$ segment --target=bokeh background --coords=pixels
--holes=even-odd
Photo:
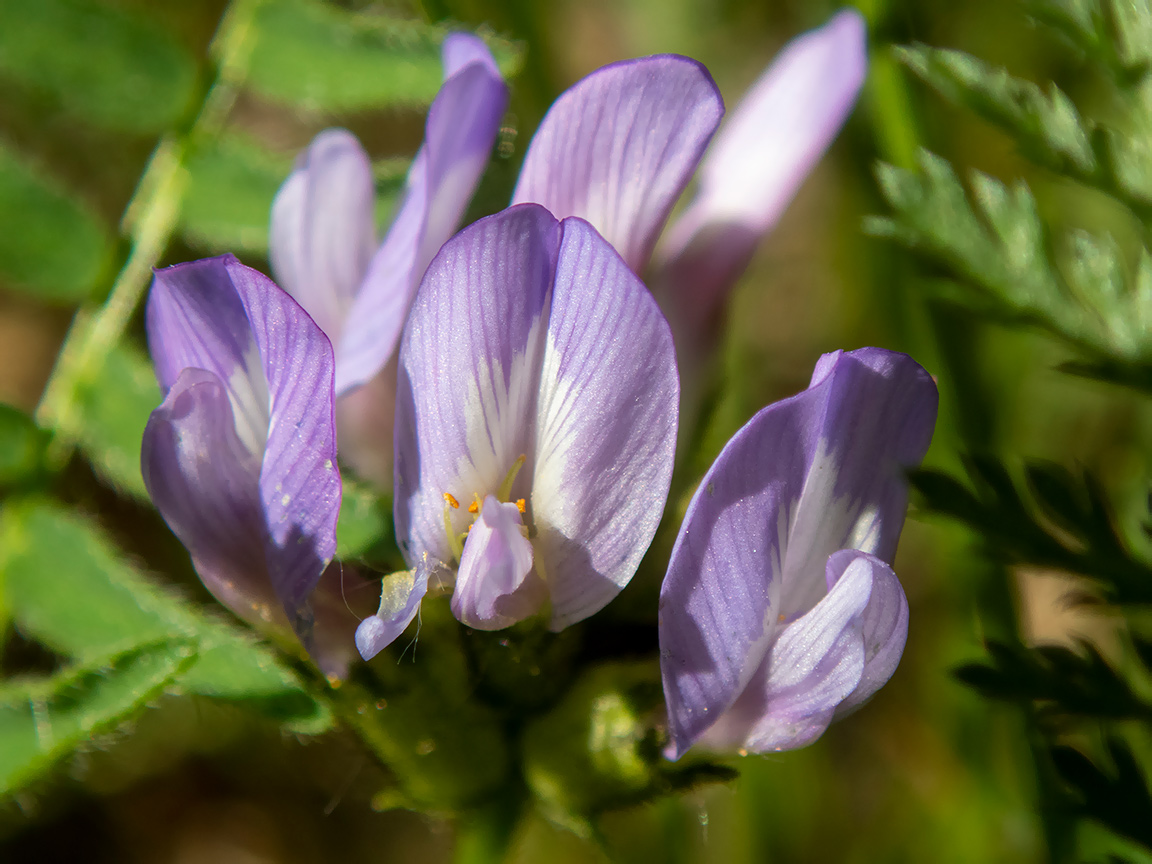
[[[1066,351],[1037,333],[994,325],[929,298],[934,274],[901,248],[863,233],[864,216],[886,211],[873,175],[877,159],[911,168],[919,146],[1006,180],[1025,178],[1051,225],[1111,232],[1122,244],[1140,230],[1106,198],[1046,175],[1024,162],[1009,139],[918,85],[893,58],[888,46],[916,41],[964,49],[1034,81],[1053,79],[1076,99],[1107,114],[1095,81],[1071,51],[1031,22],[1020,5],[1002,0],[876,0],[860,4],[870,26],[871,71],[854,115],[759,252],[732,297],[720,364],[723,382],[705,440],[702,465],[757,408],[803,388],[820,353],[872,344],[909,352],[938,378],[943,409],[928,464],[955,469],[961,449],[1062,460],[1097,472],[1123,517],[1146,495],[1152,418],[1142,397],[1055,372]],[[912,510],[896,563],[912,607],[909,641],[900,670],[873,701],[804,751],[731,760],[739,780],[608,815],[603,822],[605,852],[534,815],[519,830],[511,861],[522,862],[668,861],[673,862],[1031,862],[1047,857],[1027,720],[1016,708],[983,700],[952,677],[954,667],[982,656],[982,639],[1019,629],[1030,640],[1065,640],[1077,632],[1108,646],[1112,622],[1067,608],[1059,574],[1015,571],[985,561],[978,537]],[[129,734],[109,735],[46,786],[0,807],[0,861],[164,862],[229,864],[453,860],[452,826],[430,815],[370,806],[381,779],[352,739],[337,733],[306,740],[216,701],[170,696],[150,707]],[[0,156],[15,151],[84,206],[77,233],[43,240],[66,256],[103,235],[109,251],[95,255],[93,284],[110,279],[117,225],[161,133],[180,124],[209,69],[206,50],[226,5],[218,0],[52,0],[28,22],[34,3],[0,0]],[[340,8],[488,28],[523,51],[507,129],[473,212],[492,212],[506,201],[530,135],[553,98],[585,74],[616,59],[672,51],[697,58],[711,70],[730,108],[788,39],[827,20],[839,5],[815,0],[430,0],[423,4],[342,2]],[[172,99],[134,129],[95,123],[81,96],[70,99],[26,73],[27,56],[51,56],[61,44],[43,36],[56,26],[72,38],[93,7],[110,7],[139,21],[157,43],[176,44],[187,64],[166,74]],[[328,125],[348,126],[377,160],[411,157],[423,135],[422,109],[299,111],[243,89],[224,122],[277,156],[280,175],[316,132]],[[48,302],[0,279],[0,400],[33,411],[75,309],[68,301]],[[157,514],[111,488],[80,459],[61,475],[61,494],[94,516],[146,567],[162,571],[191,596],[206,597]],[[163,257],[164,265],[214,253],[212,195],[192,195],[197,231],[184,231]],[[14,630],[4,638],[4,673],[50,668],[53,661]],[[266,272],[258,231],[237,253]],[[115,75],[119,61],[113,46],[99,75]],[[17,44],[13,33],[38,33],[44,44]],[[256,193],[237,220],[262,205]]]

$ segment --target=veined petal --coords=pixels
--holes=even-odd
[[[679,388],[670,329],[649,292],[612,247],[586,222],[569,218],[564,222],[540,381],[539,414],[531,510],[536,529],[537,569],[547,582],[552,604],[552,629],[559,630],[600,610],[629,582],[654,535],[666,501],[674,459]]]
[[[836,708],[835,719],[853,711],[867,700],[890,679],[897,667],[906,643],[909,617],[908,604],[902,586],[891,568],[881,560],[871,556],[865,556],[872,568],[873,588],[861,622],[865,663],[860,682],[852,693]],[[841,556],[849,556],[848,561],[859,552],[843,551],[834,554],[829,560],[830,576],[842,563]]]
[[[754,752],[793,749],[810,744],[826,730],[837,708],[859,685],[865,666],[863,619],[873,590],[875,569],[892,570],[873,556],[851,550],[832,555],[826,566],[827,593],[808,613],[781,627],[772,647],[742,694],[702,739],[708,746],[723,749],[745,748]]]
[[[457,576],[451,607],[458,620],[474,629],[489,630],[502,629],[536,613],[546,597],[544,586],[532,570],[533,550],[522,528],[521,514],[516,504],[499,502],[494,495],[487,495],[466,540]]]
[[[542,122],[530,145],[512,203],[535,202],[546,207],[559,218],[577,216],[587,220],[611,243],[635,272],[642,271],[671,209],[692,174],[723,113],[723,102],[706,68],[691,59],[673,55],[660,55],[609,65],[589,75],[560,96]]]
[[[430,569],[427,556],[423,556],[413,569],[385,576],[381,588],[381,599],[377,613],[364,619],[356,630],[355,639],[356,647],[364,660],[369,660],[398,638],[416,616],[421,602],[427,591]]]
[[[335,529],[342,491],[337,470],[333,410],[333,353],[327,337],[295,301],[263,275],[242,265],[231,255],[157,271],[148,307],[149,342],[162,386],[178,362],[210,372],[223,385],[233,411],[236,437],[260,466],[258,496],[260,501],[267,577],[293,625],[307,646],[309,622],[305,602],[335,551]]]
[[[394,353],[416,288],[434,255],[457,228],[487,164],[508,100],[508,91],[488,51],[479,39],[456,33],[444,42],[443,55],[447,79],[429,110],[424,144],[411,166],[405,198],[386,238],[373,258],[338,345],[337,392],[341,393],[373,377]]]
[[[141,465],[143,478],[150,497],[173,532],[188,549],[203,583],[223,604],[250,621],[267,623],[281,616],[281,607],[266,576],[264,527],[259,490],[260,462],[237,437],[232,409],[225,386],[216,375],[203,369],[185,368],[169,390],[162,404],[152,413],[144,432]]]
[[[212,372],[224,386],[232,406],[237,433],[246,449],[254,455],[262,456],[268,432],[269,412],[268,384],[260,358],[259,349],[244,307],[234,287],[228,267],[237,260],[230,255],[172,266],[155,272],[146,310],[146,320],[149,348],[161,389],[167,393],[185,368],[196,368]]]
[[[670,230],[662,256],[665,260],[678,258],[696,236],[707,228],[745,228],[752,244],[775,223],[807,175],[834,138],[853,107],[867,70],[865,21],[859,12],[846,8],[823,26],[792,40],[756,82],[721,129],[699,168],[699,191],[688,209]]]
[[[497,490],[520,455],[531,457],[535,435],[536,404],[548,317],[547,308],[560,241],[558,222],[543,208],[529,205],[510,209],[474,223],[445,244],[428,269],[409,316],[401,346],[396,409],[394,504],[397,536],[409,564],[425,553],[446,564],[454,558],[445,527],[446,507],[454,532],[463,532],[470,520],[465,509],[476,493],[482,497]],[[518,475],[511,498],[526,497],[533,466],[527,463]],[[456,510],[446,506],[445,493],[464,504]]]
[[[919,462],[927,448],[935,421],[937,394],[930,376],[908,356],[874,348],[822,357],[807,391],[763,409],[729,441],[693,496],[674,548],[661,593],[660,633],[662,669],[675,753],[682,754],[743,692],[768,653],[780,615],[791,621],[812,609],[827,593],[823,570],[830,554],[841,549],[858,549],[890,561],[902,526],[907,497],[902,468]]]
[[[374,220],[375,188],[370,160],[354,135],[343,129],[328,129],[319,133],[298,161],[296,168],[280,189],[272,206],[269,257],[272,271],[279,285],[297,300],[333,342],[339,338],[347,313],[358,291],[376,247]]]

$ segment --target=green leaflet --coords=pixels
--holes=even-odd
[[[311,731],[319,731],[329,723],[325,710],[307,695],[271,652],[219,618],[203,612],[170,591],[148,581],[127,562],[88,520],[49,503],[27,500],[6,506],[0,526],[0,580],[14,621],[24,633],[58,653],[84,661],[131,648],[150,641],[180,636],[193,640],[198,650],[198,661],[178,678],[186,691],[259,705],[278,718],[306,724]]]
[[[1058,272],[1050,261],[1049,241],[1032,196],[1023,181],[1010,187],[980,172],[972,173],[972,203],[950,165],[939,157],[922,150],[917,174],[881,164],[877,172],[882,192],[895,212],[891,218],[869,218],[865,229],[873,235],[893,239],[954,269],[975,291],[963,291],[958,299],[992,313],[1037,323],[1062,338],[1099,356],[1137,359],[1152,355],[1152,263],[1145,251],[1135,275],[1129,277],[1114,245],[1082,233],[1071,236],[1064,269]]]
[[[347,111],[396,106],[418,106],[430,104],[442,81],[440,45],[448,30],[375,12],[353,13],[309,0],[282,0],[261,6],[256,23],[258,37],[249,62],[248,86],[265,97],[315,111]],[[511,76],[519,66],[521,51],[503,40],[487,40],[504,75]]]
[[[1039,161],[1059,171],[1090,177],[1098,168],[1090,141],[1092,126],[1083,122],[1071,100],[1054,84],[1050,84],[1047,93],[1034,83],[1013,77],[1006,70],[959,51],[938,49],[923,45],[897,48],[897,56],[914,72],[952,102],[965,106],[1008,131]]]
[[[268,251],[270,212],[276,193],[291,171],[293,162],[291,158],[268,150],[251,139],[234,134],[223,137],[193,155],[188,164],[190,182],[180,217],[180,231],[191,245],[212,253],[230,252],[263,255]],[[407,159],[391,159],[375,163],[374,170],[377,185],[377,225],[384,224],[402,190],[409,163]]]
[[[52,99],[71,114],[99,127],[142,133],[157,132],[174,125],[187,113],[195,93],[196,66],[191,56],[171,34],[139,14],[133,14],[114,4],[92,0],[0,0],[0,74]]]
[[[219,140],[195,154],[188,162],[190,182],[180,217],[180,228],[187,240],[197,247],[214,252],[232,251],[238,253],[264,254],[268,247],[270,210],[276,191],[292,169],[292,159],[270,152],[244,137],[230,136]]]
[[[0,142],[0,283],[50,302],[78,302],[89,294],[104,272],[110,260],[111,238],[95,214],[74,199],[60,183],[26,162],[23,158]]]
[[[0,795],[14,792],[49,770],[59,760],[90,743],[93,737],[112,731],[140,711],[147,702],[160,695],[195,659],[194,642],[176,639],[142,645],[118,655],[61,671],[50,677],[6,682],[0,689]]]
[[[139,349],[127,344],[119,344],[111,353],[95,378],[84,382],[77,392],[77,404],[80,410],[74,413],[75,427],[62,431],[75,439],[98,473],[120,491],[147,500],[140,468],[142,435],[150,413],[161,402],[161,396],[150,361]]]
[[[45,444],[45,436],[28,415],[11,405],[0,403],[0,488],[18,484],[34,476],[39,470]]]
[[[392,536],[391,509],[365,486],[345,477],[343,481],[343,493],[337,529],[338,546],[337,557],[343,560],[364,556],[374,545],[390,540]]]

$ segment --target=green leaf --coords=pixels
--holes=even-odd
[[[1117,83],[1127,86],[1137,83],[1145,74],[1152,59],[1152,15],[1147,0],[1025,0],[1025,8],[1035,18],[1053,28],[1111,74]]]
[[[180,218],[181,231],[192,245],[215,252],[228,251],[264,254],[268,247],[270,210],[276,192],[292,169],[292,159],[272,153],[246,138],[228,136],[197,152],[188,162],[190,181]]]
[[[1091,145],[1092,126],[1082,121],[1076,108],[1065,94],[1052,83],[1046,93],[1033,83],[1011,76],[1005,69],[994,67],[980,59],[959,51],[938,49],[923,45],[895,49],[898,57],[915,73],[951,101],[967,107],[1009,132],[1033,159],[1061,172],[1086,177],[1096,172],[1097,164]]]
[[[8,404],[0,403],[0,487],[13,486],[33,477],[39,470],[46,441],[46,437],[27,414]]]
[[[268,249],[270,213],[275,195],[293,168],[293,158],[272,152],[250,139],[230,134],[193,154],[188,163],[190,183],[180,216],[180,228],[186,240],[193,246],[217,253],[228,251],[264,255]],[[373,164],[377,187],[376,214],[378,224],[382,224],[394,208],[398,196],[402,192],[410,161],[406,159],[386,159]]]
[[[250,60],[247,85],[265,97],[313,111],[348,111],[397,106],[420,106],[430,104],[442,81],[440,46],[448,29],[392,16],[377,10],[355,13],[309,0],[283,0],[262,5],[257,15],[257,38]],[[513,75],[520,63],[521,51],[506,41],[489,38],[489,44],[504,75]]]
[[[301,689],[293,674],[281,665],[271,651],[231,626],[143,577],[102,537],[94,525],[78,515],[43,502],[23,501],[6,507],[0,529],[0,578],[15,622],[23,632],[58,653],[83,660],[128,649],[152,640],[184,635],[198,645],[199,659],[179,680],[182,687],[191,692],[228,699],[245,700],[263,706],[278,717],[312,722],[320,729],[327,721],[322,708]]]
[[[7,287],[24,291],[41,299],[56,302],[75,302],[85,298],[100,278],[110,261],[111,245],[109,234],[94,213],[75,200],[59,182],[38,170],[0,142],[0,279]]]
[[[97,126],[140,133],[156,132],[176,124],[188,111],[195,94],[196,67],[192,57],[174,36],[138,13],[133,14],[113,4],[91,0],[0,0],[0,74],[47,96],[71,114]]]
[[[343,482],[343,494],[337,527],[337,557],[343,560],[361,557],[374,546],[392,537],[390,508],[366,487],[346,478]]]
[[[122,492],[148,500],[140,469],[142,436],[151,411],[161,403],[161,395],[150,361],[138,348],[123,343],[112,350],[95,379],[83,381],[77,391],[77,405],[80,410],[73,412],[74,426],[61,431],[75,439],[99,475]]]
[[[131,649],[115,657],[64,670],[48,678],[8,682],[0,688],[0,794],[12,793],[49,770],[59,760],[90,743],[93,737],[113,730],[139,712],[148,702],[161,694],[195,659],[194,645],[187,640],[167,640]]]
[[[1035,323],[1076,346],[1103,357],[1134,359],[1152,356],[1152,263],[1145,252],[1132,279],[1128,276],[1112,243],[1083,234],[1073,234],[1066,255],[1065,274],[1051,264],[1047,231],[1039,217],[1034,199],[1023,181],[1010,187],[980,172],[972,172],[972,202],[949,164],[939,157],[922,150],[919,173],[909,172],[881,163],[877,173],[882,192],[896,212],[892,218],[871,218],[865,228],[872,235],[893,239],[955,271],[973,291],[970,305],[986,313],[990,301],[1003,317]]]

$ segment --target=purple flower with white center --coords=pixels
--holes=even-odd
[[[671,226],[658,253],[650,284],[680,330],[695,339],[694,329],[710,326],[729,288],[745,268],[760,237],[770,229],[847,117],[865,76],[866,60],[864,21],[858,12],[845,9],[824,26],[792,41],[741,102],[704,155],[723,115],[723,101],[705,67],[682,56],[660,55],[608,65],[583,79],[558,98],[533,138],[512,201],[541,203],[559,218],[576,215],[592,223],[638,274],[647,267],[666,219],[698,166],[699,190],[682,216]]]
[[[508,91],[490,54],[480,39],[461,33],[449,35],[442,48],[445,80],[428,112],[425,140],[410,168],[405,195],[382,245],[376,246],[373,209],[375,192],[370,160],[353,134],[338,128],[320,132],[276,195],[271,218],[270,259],[275,278],[308,312],[333,343],[336,355],[336,391],[340,399],[341,452],[376,479],[387,478],[390,447],[380,447],[379,438],[390,439],[394,370],[376,379],[394,354],[412,297],[431,259],[458,226],[486,166],[508,102]],[[360,393],[351,392],[368,382],[374,384]]]
[[[143,438],[142,473],[148,492],[166,522],[190,552],[199,577],[214,596],[240,616],[259,626],[290,626],[311,651],[312,619],[309,597],[336,550],[336,523],[341,500],[333,414],[333,352],[328,339],[298,304],[264,276],[228,255],[165,268],[155,273],[146,313],[149,346],[165,401],[151,414]],[[338,661],[319,658],[326,671],[337,671]]]
[[[892,676],[903,651],[909,612],[901,585],[890,567],[905,515],[907,491],[902,468],[918,464],[929,445],[936,418],[937,392],[931,377],[907,355],[869,348],[821,357],[807,391],[764,408],[730,440],[703,479],[690,504],[676,542],[661,591],[659,630],[662,672],[671,739],[667,755],[676,759],[698,741],[713,749],[762,752],[802,747],[820,736],[832,720],[859,706]]]
[[[477,629],[497,629],[544,611],[557,631],[600,610],[629,582],[659,523],[669,487],[677,422],[678,381],[670,330],[649,292],[615,251],[589,224],[577,218],[558,221],[542,207],[524,204],[479,221],[448,242],[430,266],[417,295],[401,343],[396,425],[395,519],[402,550],[414,570],[387,578],[380,614],[362,623],[356,642],[366,659],[382,649],[414,616],[431,574],[455,581],[451,608],[461,621]]]

